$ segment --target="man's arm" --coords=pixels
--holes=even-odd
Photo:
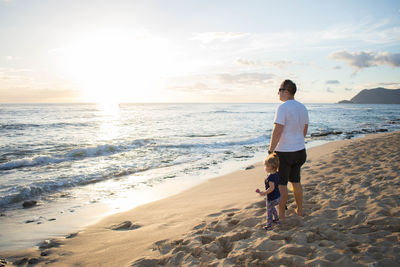
[[[275,149],[281,137],[283,131],[284,125],[278,124],[279,123],[274,123],[274,126],[273,131],[271,137],[271,143],[270,141],[269,151],[273,152]]]
[[[304,136],[305,138],[308,130],[308,124],[305,124],[303,134],[304,132]]]

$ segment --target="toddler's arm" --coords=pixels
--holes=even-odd
[[[274,191],[275,187],[275,186],[274,182],[269,181],[269,187],[265,192],[266,195],[269,194]]]

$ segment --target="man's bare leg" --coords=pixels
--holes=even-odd
[[[285,210],[288,197],[288,190],[286,185],[279,185],[280,197],[280,202],[278,208],[278,215],[280,220],[284,219],[285,217]]]
[[[292,183],[293,187],[293,191],[297,207],[296,209],[296,213],[300,216],[303,216],[303,192],[301,183]]]

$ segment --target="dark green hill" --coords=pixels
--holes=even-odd
[[[345,101],[341,101],[338,103],[344,103],[367,104],[400,104],[400,89],[373,88],[375,89],[365,89],[361,91],[349,101],[343,100]]]

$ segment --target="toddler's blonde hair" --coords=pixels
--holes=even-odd
[[[264,162],[264,166],[271,166],[274,170],[278,172],[279,170],[279,159],[278,155],[274,152],[272,154],[268,155]]]

